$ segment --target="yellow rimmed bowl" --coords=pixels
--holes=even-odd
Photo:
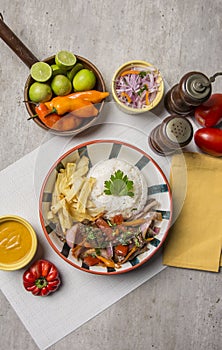
[[[128,114],[139,114],[144,113],[153,109],[160,103],[164,94],[164,83],[163,78],[161,74],[158,69],[152,64],[145,61],[139,60],[134,60],[125,63],[118,68],[114,74],[113,78],[112,79],[112,94],[115,101],[118,107],[124,112]],[[146,71],[150,70],[156,72],[157,76],[157,77],[156,81],[158,85],[158,90],[155,97],[149,104],[145,105],[141,108],[139,108],[131,107],[129,103],[125,103],[120,100],[117,92],[116,89],[117,82],[120,76],[125,72],[131,70],[137,69],[142,71]]]
[[[6,216],[1,216],[0,219],[0,270],[6,270],[11,271],[20,269],[26,266],[33,258],[36,252],[37,248],[37,237],[35,232],[32,226],[24,219],[18,216],[14,215],[8,215]]]

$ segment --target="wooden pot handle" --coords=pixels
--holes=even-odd
[[[12,31],[4,22],[2,14],[0,12],[0,36],[5,43],[10,47],[23,62],[30,68],[34,63],[39,61],[32,53],[21,41]]]

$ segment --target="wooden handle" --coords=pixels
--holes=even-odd
[[[30,68],[34,63],[39,61],[31,52],[20,40],[11,30],[8,26],[4,23],[2,14],[0,14],[0,36],[5,43],[10,47],[23,62]]]

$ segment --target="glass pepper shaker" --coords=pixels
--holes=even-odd
[[[211,83],[215,81],[216,76],[222,75],[222,71],[215,74],[210,78],[200,72],[193,71],[186,74],[181,78],[180,82],[172,87],[167,93],[164,100],[165,107],[170,114],[187,115],[192,114],[194,108],[198,106],[207,100],[208,100],[211,95],[212,91],[212,87]]]

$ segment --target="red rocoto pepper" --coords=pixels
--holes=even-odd
[[[222,119],[222,94],[218,93],[211,95],[211,97],[205,102],[196,108],[194,114],[196,121],[202,126],[207,127],[211,127],[216,125],[219,124]]]
[[[46,296],[51,293],[56,291],[60,284],[60,280],[58,271],[55,265],[50,262],[46,260],[37,260],[23,275],[23,284],[26,290],[30,292],[36,296]]]
[[[201,128],[196,131],[194,136],[194,140],[196,144],[201,150],[210,155],[218,157],[222,157],[222,130],[217,128]]]

